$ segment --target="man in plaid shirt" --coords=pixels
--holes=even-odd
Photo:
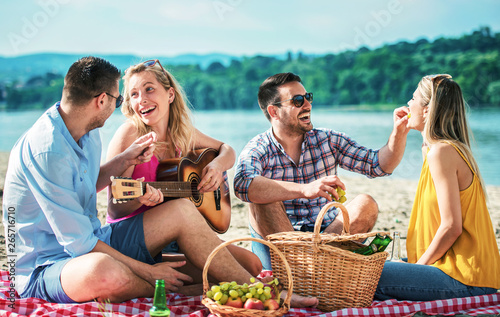
[[[329,193],[338,198],[335,187],[342,187],[345,191],[345,186],[337,176],[337,165],[345,169],[363,174],[370,178],[390,175],[402,159],[408,134],[406,112],[400,108],[394,110],[394,128],[386,145],[377,151],[361,146],[344,134],[328,129],[313,129],[311,114],[313,95],[307,92],[301,82],[300,77],[292,73],[281,73],[270,77],[263,82],[259,89],[258,98],[259,104],[272,126],[269,130],[253,138],[245,147],[239,157],[234,182],[235,194],[244,201],[250,202],[250,228],[252,236],[261,238],[273,233],[296,230],[313,231],[316,218],[322,206],[332,199]],[[370,231],[374,226],[378,213],[378,205],[371,196],[362,193],[345,206],[349,213],[351,233],[361,233]],[[343,219],[333,207],[324,217],[322,231],[329,233],[340,233],[343,227]],[[252,243],[252,250],[259,256],[265,269],[271,269],[268,247],[258,243]]]

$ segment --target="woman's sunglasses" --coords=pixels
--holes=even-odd
[[[158,59],[153,59],[155,60],[150,60],[143,62],[143,65],[147,67],[153,67],[154,65],[158,64],[164,73],[167,74],[166,70],[163,67]]]
[[[306,93],[303,95],[296,95],[292,98],[275,103],[272,105],[277,105],[284,102],[292,100],[293,105],[298,108],[302,107],[304,103],[305,99],[306,100],[310,103],[314,102],[313,101],[313,93],[309,92],[310,93]]]
[[[140,63],[146,67],[152,67],[158,64],[166,76],[168,77],[168,73],[166,71],[163,67],[158,59],[154,59],[152,60],[148,60],[144,62]],[[128,68],[125,72],[126,75],[128,70]]]

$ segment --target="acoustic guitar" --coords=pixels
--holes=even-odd
[[[160,162],[156,172],[157,176],[157,182],[142,182],[128,178],[114,177],[111,178],[112,183],[111,188],[114,203],[121,203],[142,196],[145,192],[146,184],[161,190],[164,196],[164,201],[176,198],[187,198],[192,201],[198,210],[204,217],[212,229],[218,233],[225,233],[230,226],[231,212],[230,193],[224,181],[217,190],[212,192],[200,193],[197,189],[201,179],[201,175],[203,168],[213,160],[218,154],[217,150],[211,148],[207,148],[189,152],[186,157],[176,158],[164,160]]]

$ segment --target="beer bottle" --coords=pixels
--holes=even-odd
[[[391,261],[401,261],[400,239],[400,232],[398,231],[394,231],[393,235],[393,239],[392,252]]]
[[[384,251],[392,240],[393,239],[389,236],[391,235],[383,236],[379,234],[376,234],[376,237],[373,239],[372,244],[375,244],[377,247],[377,252],[381,252]]]
[[[376,234],[375,238],[373,239],[369,245],[353,250],[352,252],[359,254],[368,255],[370,255],[377,252],[381,252],[385,250],[392,239],[390,236],[383,236],[379,234]]]
[[[358,249],[353,250],[352,252],[363,255],[370,255],[375,253],[376,251],[377,253],[377,247],[375,244],[371,243],[369,245],[362,247]]]
[[[166,304],[165,281],[161,279],[160,280],[156,280],[155,290],[153,304],[152,308],[149,310],[150,316],[170,316],[170,311]]]

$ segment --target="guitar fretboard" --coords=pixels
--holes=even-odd
[[[151,182],[143,183],[143,191],[146,192],[146,184],[148,184],[156,189],[160,189],[164,196],[165,197],[189,197],[193,195],[193,193],[197,193],[197,184],[189,182],[178,182],[171,181],[167,182]]]

